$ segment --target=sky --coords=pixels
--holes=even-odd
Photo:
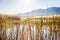
[[[42,8],[40,9],[45,9],[49,7],[60,7],[60,0],[0,0],[0,13],[12,13],[10,14],[15,13],[24,13],[37,9]]]

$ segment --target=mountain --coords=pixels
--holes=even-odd
[[[46,9],[39,9],[33,10],[30,12],[25,13],[20,16],[23,18],[25,18],[37,16],[42,16],[53,15],[60,15],[60,7],[50,7]]]

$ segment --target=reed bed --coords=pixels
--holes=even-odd
[[[47,17],[33,18],[27,18],[23,19],[18,16],[12,16],[4,15],[0,15],[0,40],[60,40],[59,38],[60,38],[59,34],[60,36],[60,16],[55,16],[57,17],[53,16],[51,17]]]

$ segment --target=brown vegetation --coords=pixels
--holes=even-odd
[[[47,17],[33,18],[29,18],[23,19],[18,16],[4,15],[0,15],[0,40],[54,40],[54,39],[58,40],[57,35],[60,31],[60,16],[56,16],[48,17],[47,15]],[[54,38],[54,36],[55,36],[55,37]]]

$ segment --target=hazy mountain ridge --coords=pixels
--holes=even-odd
[[[25,18],[29,17],[40,16],[52,15],[60,15],[60,7],[50,7],[46,9],[40,9],[34,10],[30,12],[28,12],[24,14],[21,15],[21,17]]]

